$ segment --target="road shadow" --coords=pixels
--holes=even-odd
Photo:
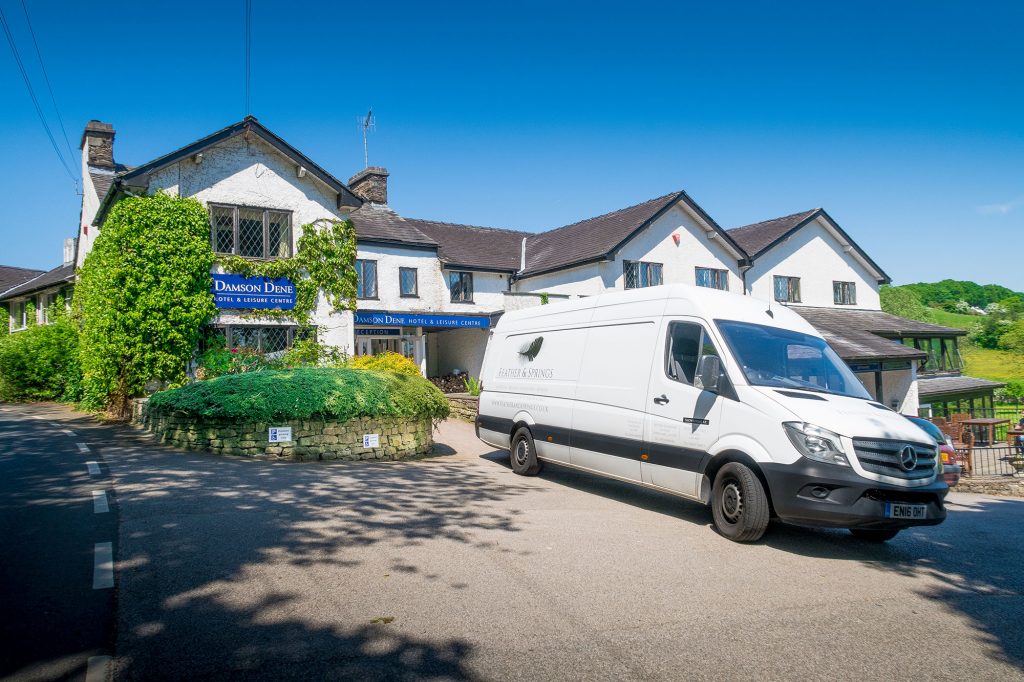
[[[764,537],[755,544],[806,557],[857,562],[876,570],[919,579],[912,589],[918,594],[969,620],[983,642],[1003,661],[1024,668],[1024,628],[1015,627],[1024,609],[1024,499],[952,496],[947,501],[948,519],[940,526],[905,529],[895,540],[883,544],[859,540],[844,529],[821,529],[796,526],[773,521]],[[688,522],[713,528],[709,510],[698,503],[628,483],[546,463],[539,477],[557,484]],[[481,459],[510,470],[507,452],[497,451],[480,455]],[[979,530],[975,515],[981,515],[986,520]]]
[[[467,662],[473,648],[464,640],[401,629],[402,612],[346,604],[335,613],[331,608],[349,575],[357,577],[378,545],[384,553],[368,566],[436,581],[454,598],[466,586],[453,577],[435,575],[399,551],[429,542],[451,542],[477,554],[509,551],[475,537],[477,533],[518,533],[513,498],[537,488],[525,481],[518,485],[447,456],[408,462],[307,462],[255,460],[182,451],[154,444],[148,436],[123,425],[99,425],[83,415],[63,422],[103,455],[113,476],[122,519],[117,570],[119,604],[115,680],[198,679],[474,680]],[[262,582],[252,576],[273,565],[272,575],[297,576],[296,584]],[[319,580],[332,580],[332,597],[313,609]],[[386,580],[379,584],[380,604],[389,603]],[[360,584],[353,592],[366,594],[368,585]],[[441,443],[438,453],[455,452]]]

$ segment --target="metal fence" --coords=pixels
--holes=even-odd
[[[1015,474],[1014,460],[1021,463],[1022,468],[1024,468],[1024,455],[1019,448],[1006,445],[999,445],[992,447],[978,447],[971,449],[957,449],[958,461],[964,466],[963,473],[973,476],[1007,476]]]

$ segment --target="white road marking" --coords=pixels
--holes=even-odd
[[[107,513],[109,510],[108,500],[105,491],[94,490],[92,493],[94,508],[94,513]]]
[[[88,445],[80,442],[76,444],[81,453],[86,454],[90,452]]]
[[[112,588],[114,583],[113,578],[113,567],[112,542],[95,543],[94,563],[93,589],[101,589]]]
[[[72,437],[76,436],[75,432],[71,430],[67,429],[61,429],[62,432],[67,435]]]
[[[99,465],[95,461],[90,461],[86,463],[87,465],[88,471],[90,475],[99,475],[101,472]]]
[[[111,656],[93,656],[88,659],[85,682],[105,682],[109,676],[109,670],[111,662]]]

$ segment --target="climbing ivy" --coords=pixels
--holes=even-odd
[[[222,256],[216,261],[227,272],[248,277],[289,278],[296,288],[296,304],[293,310],[255,310],[246,314],[248,318],[265,319],[288,319],[300,325],[308,325],[316,309],[318,293],[323,292],[333,312],[356,310],[357,273],[354,267],[357,247],[355,228],[351,221],[321,219],[301,227],[302,233],[297,243],[296,255],[290,258],[261,261],[255,261],[236,256]]]
[[[82,372],[82,403],[88,409],[108,409],[120,418],[130,415],[130,398],[142,395],[148,382],[180,383],[185,379],[186,363],[191,359],[203,324],[216,314],[211,288],[211,269],[214,263],[207,210],[198,200],[159,193],[149,197],[127,197],[114,205],[82,267],[74,301],[81,315],[80,353]]]

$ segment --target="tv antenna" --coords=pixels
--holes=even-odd
[[[367,116],[357,119],[362,131],[364,146],[364,168],[368,167],[368,132],[375,130],[375,118],[371,108],[366,115]]]

